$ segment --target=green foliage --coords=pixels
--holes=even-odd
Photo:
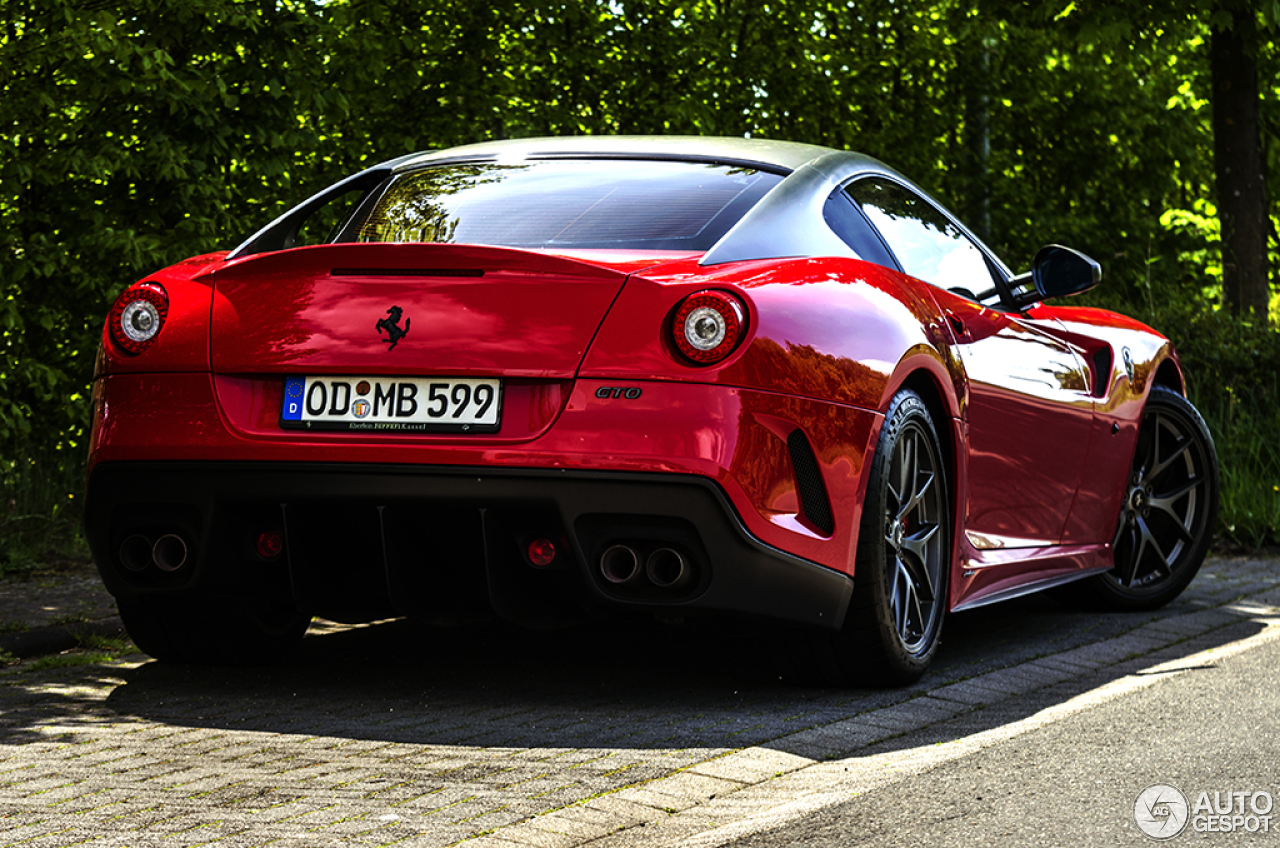
[[[948,201],[1017,269],[1046,241],[1070,243],[1098,257],[1107,268],[1105,303],[1138,312],[1177,340],[1193,375],[1230,373],[1230,381],[1265,379],[1263,371],[1240,373],[1237,357],[1250,350],[1207,305],[1220,297],[1206,39],[1213,11],[1234,8],[1244,0],[1165,4],[1046,1],[995,5],[987,0],[0,0],[0,568],[47,555],[44,545],[74,526],[86,450],[93,360],[104,316],[114,296],[130,282],[186,255],[228,247],[312,192],[361,167],[409,151],[507,137],[585,133],[687,133],[782,138],[856,149],[884,159]],[[1255,382],[1193,383],[1220,427],[1280,433],[1262,405],[1245,414],[1245,400],[1258,396]],[[1271,174],[1280,170],[1276,84],[1265,93],[1263,114]],[[1272,474],[1264,453],[1231,447],[1229,475]],[[1241,541],[1274,538],[1275,520],[1242,518],[1232,532]],[[1258,46],[1262,80],[1280,80],[1280,53],[1269,40]],[[1241,488],[1239,512],[1262,515],[1252,489]],[[1262,24],[1280,21],[1280,6],[1267,0]],[[1170,302],[1205,306],[1173,314]]]
[[[1242,323],[1221,312],[1191,308],[1183,319],[1170,315],[1166,325],[1171,334],[1176,332],[1188,383],[1188,394],[1201,412],[1214,436],[1221,466],[1222,488],[1220,531],[1223,539],[1248,550],[1280,540],[1280,417],[1280,333],[1265,324]]]
[[[39,539],[77,524],[66,508],[80,489],[91,393],[89,383],[103,315],[118,292],[142,275],[182,257],[228,245],[295,196],[293,183],[318,184],[347,169],[346,163],[315,175],[327,148],[317,118],[345,107],[340,95],[317,81],[310,48],[321,31],[321,21],[304,8],[284,5],[150,0],[131,4],[128,15],[88,0],[47,0],[34,4],[4,0],[0,55],[4,110],[0,125],[0,476],[0,525],[8,564],[41,553]]]
[[[17,445],[18,456],[11,458],[0,455],[0,469],[4,485],[0,502],[0,574],[9,571],[28,571],[43,566],[89,562],[89,552],[80,530],[84,455],[78,451],[50,449],[40,444],[41,436],[47,443],[62,436],[56,432],[46,433],[36,430],[29,439],[9,442]]]

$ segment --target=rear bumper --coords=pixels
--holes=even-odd
[[[536,386],[509,384],[504,395],[503,430],[496,434],[385,434],[310,432],[281,429],[279,421],[284,378],[280,375],[230,377],[195,373],[115,374],[96,380],[89,468],[142,461],[297,468],[317,463],[418,470],[414,474],[448,473],[451,468],[543,469],[549,477],[565,471],[669,475],[710,481],[727,500],[748,534],[770,548],[852,575],[864,479],[882,418],[875,412],[803,398],[727,386],[655,381],[580,380]],[[614,398],[620,387],[641,390],[639,398]],[[807,442],[812,452],[804,468],[795,465]],[[801,485],[805,470],[816,485]]]
[[[355,463],[120,461],[96,464],[88,482],[85,531],[106,586],[119,599],[159,594],[186,599],[288,594],[303,611],[353,622],[396,614],[448,619],[485,604],[505,618],[530,626],[553,626],[591,611],[625,610],[665,614],[735,613],[830,629],[842,624],[854,583],[850,576],[766,545],[749,531],[721,487],[703,476],[684,474]],[[126,540],[154,540],[169,533],[182,538],[190,555],[176,570],[163,571],[153,563],[127,568],[121,553]],[[689,571],[675,586],[659,586],[644,574],[643,562],[657,549],[677,551]],[[636,551],[640,574],[623,584],[606,580],[599,565],[602,553],[617,544]],[[524,553],[533,538],[552,539],[558,555],[548,567],[533,567]],[[285,543],[281,556],[266,561],[254,551],[254,538],[262,531],[280,531]]]

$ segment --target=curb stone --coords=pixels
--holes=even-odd
[[[123,624],[118,616],[89,622],[79,622],[62,625],[49,625],[24,631],[0,634],[0,651],[23,659],[57,653],[77,647],[88,636],[113,638],[125,635]]]

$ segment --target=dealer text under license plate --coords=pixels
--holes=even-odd
[[[478,433],[497,432],[500,422],[502,384],[500,380],[483,378],[311,377],[290,376],[286,378],[280,426],[291,429],[380,431],[385,432],[433,432],[452,431]]]

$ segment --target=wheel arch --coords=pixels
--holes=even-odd
[[[897,389],[908,388],[920,396],[934,421],[935,427],[940,429],[939,436],[947,468],[952,472],[950,477],[954,478],[954,462],[956,454],[956,447],[951,433],[953,428],[949,426],[952,415],[936,376],[926,369],[917,369],[909,374],[901,383]]]
[[[1170,355],[1162,359],[1158,364],[1152,380],[1152,387],[1163,386],[1177,392],[1181,395],[1186,396],[1185,379],[1179,363],[1174,356]]]

